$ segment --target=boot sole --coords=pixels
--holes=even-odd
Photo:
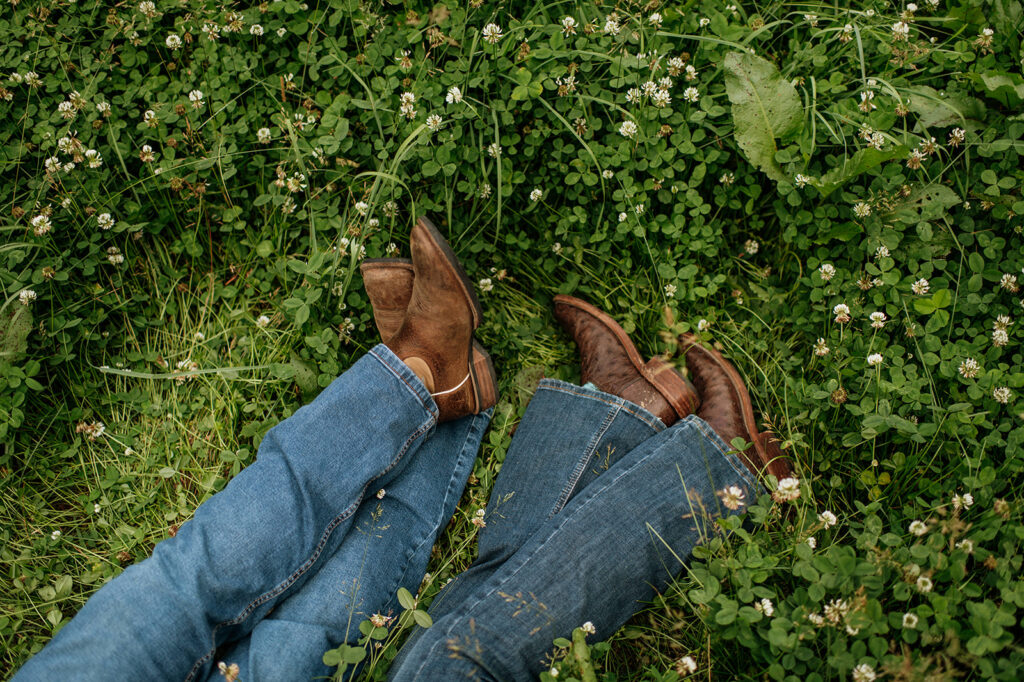
[[[471,378],[473,385],[475,403],[475,414],[496,404],[499,395],[497,387],[497,375],[491,357],[483,347],[474,339],[472,343],[471,361],[470,366]]]
[[[470,304],[473,328],[474,330],[479,327],[483,316],[482,307],[474,291],[472,283],[446,239],[425,215],[417,219],[419,224],[426,229],[432,241],[441,249],[449,263],[457,275],[462,287],[465,296]]]

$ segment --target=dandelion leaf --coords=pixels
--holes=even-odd
[[[7,364],[17,361],[28,348],[28,337],[32,328],[32,317],[30,309],[26,306],[18,304],[11,305],[0,314],[0,364]]]
[[[864,148],[845,158],[842,164],[834,167],[820,178],[818,188],[822,196],[827,196],[850,180],[872,169],[889,160],[906,156],[908,149],[903,146],[896,146],[884,151],[873,148]]]
[[[980,119],[984,116],[986,107],[980,100],[961,93],[951,93],[942,95],[932,87],[920,86],[909,93],[909,109],[917,115],[916,131],[921,132],[928,128],[961,125],[968,119]]]
[[[1015,73],[1006,73],[990,71],[976,77],[990,97],[1009,107],[1017,107],[1024,99],[1024,77]]]
[[[782,181],[788,179],[775,159],[778,148],[775,139],[786,139],[799,132],[803,124],[802,103],[793,85],[784,79],[773,64],[751,54],[732,52],[726,55],[724,62],[726,91],[731,104],[736,140],[748,160],[772,179]]]
[[[896,208],[893,214],[895,218],[905,223],[913,224],[942,218],[952,206],[959,204],[962,200],[951,188],[940,184],[931,184],[913,189],[902,205]]]

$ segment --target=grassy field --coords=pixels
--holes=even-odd
[[[0,199],[3,203],[0,334],[0,673],[5,678],[44,645],[102,583],[145,556],[253,458],[264,433],[314,395],[377,341],[357,266],[360,258],[407,254],[406,236],[416,215],[433,216],[478,284],[486,315],[478,336],[495,358],[503,395],[462,503],[430,564],[435,586],[473,561],[473,512],[482,506],[538,377],[579,378],[575,351],[549,314],[553,295],[572,292],[611,312],[648,354],[671,351],[674,334],[695,329],[734,360],[798,469],[800,495],[784,502],[766,496],[748,510],[749,525],[700,549],[669,591],[604,643],[559,642],[553,666],[560,680],[770,679],[775,680],[1018,679],[1021,666],[1023,402],[1020,314],[1024,262],[1022,6],[1019,0],[861,4],[688,2],[396,4],[335,0],[237,6],[210,2],[79,3],[21,1],[0,11]],[[383,677],[385,664],[363,670],[367,680]]]

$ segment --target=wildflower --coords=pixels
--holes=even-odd
[[[828,282],[835,276],[836,272],[835,268],[832,264],[826,263],[820,266],[818,270],[821,277],[823,281]]]
[[[138,4],[138,11],[142,14],[147,17],[152,18],[156,15],[156,10],[154,2],[150,0],[144,0]]]
[[[67,100],[58,104],[58,111],[65,120],[70,120],[75,118],[77,114],[73,104]]]
[[[1007,330],[1012,324],[1011,318],[1007,315],[999,315],[993,324],[995,330]]]
[[[931,579],[926,576],[919,576],[916,581],[916,586],[918,590],[922,593],[927,593],[932,590],[933,586]]]
[[[627,120],[622,123],[619,128],[619,132],[623,137],[632,138],[637,134],[638,130],[637,124],[631,120]]]
[[[564,36],[575,35],[576,32],[577,22],[573,16],[566,16],[561,20],[562,29],[562,33]]]
[[[143,120],[150,128],[154,127],[158,124],[158,120],[154,111],[152,110],[148,110],[144,112]]]
[[[448,89],[446,96],[446,102],[449,104],[454,104],[461,103],[463,99],[463,95],[460,88],[456,86],[453,86]]]
[[[873,682],[876,678],[876,674],[873,668],[869,664],[863,663],[853,668],[852,675],[853,682]]]
[[[31,219],[30,223],[33,228],[34,234],[38,236],[41,236],[49,232],[52,228],[52,224],[50,219],[47,215],[40,214]]]
[[[479,287],[481,291],[485,293],[489,292],[493,290],[493,281],[489,278],[484,278],[479,281]]]
[[[849,604],[846,600],[840,599],[832,599],[824,608],[825,617],[832,625],[837,625],[844,620],[850,608]]]
[[[907,612],[903,615],[902,622],[902,627],[908,629],[915,629],[919,621],[918,616],[915,614]]]
[[[110,264],[114,265],[118,265],[124,262],[124,257],[118,248],[112,246],[107,249],[107,259]]]
[[[603,32],[606,34],[616,35],[620,32],[621,28],[619,24],[617,15],[614,14],[606,16]]]
[[[745,492],[739,487],[734,485],[721,489],[717,494],[724,506],[731,510],[736,510],[745,505]]]
[[[753,239],[749,239],[744,242],[744,249],[748,255],[754,255],[758,253],[759,249],[759,242]]]
[[[922,161],[927,157],[920,151],[916,149],[911,151],[906,162],[907,169],[916,170],[922,168]]]
[[[799,498],[801,493],[800,488],[800,480],[794,477],[786,477],[779,481],[776,491],[773,493],[773,497],[777,502],[788,501],[793,501]]]
[[[268,127],[264,127],[257,130],[256,136],[259,143],[264,144],[271,142],[271,131]]]
[[[671,57],[668,61],[668,74],[671,76],[678,76],[684,68],[685,62],[681,57]],[[694,70],[694,74],[696,74],[696,70]]]
[[[920,152],[925,156],[929,156],[937,151],[937,144],[934,137],[930,137],[929,139],[921,141],[919,145]]]
[[[631,88],[627,91],[626,98],[627,103],[634,104],[640,101],[643,93],[640,89],[635,87]]]
[[[710,328],[711,324],[707,319],[703,319],[698,320],[697,327],[698,331],[702,332],[706,331]]]
[[[997,387],[993,389],[992,396],[998,403],[1007,404],[1012,397],[1012,392],[1008,387],[1002,386],[1004,387]]]
[[[589,635],[596,635],[596,629],[591,621],[586,621],[581,627],[583,632]]]
[[[489,144],[486,150],[489,156],[493,158],[497,158],[501,155],[502,147],[496,142],[492,142],[494,143]]]
[[[287,32],[286,28],[282,27],[276,31],[276,33],[279,38],[284,37],[284,36]]]
[[[809,184],[813,182],[813,180],[811,177],[801,174],[797,174],[794,179],[795,184],[798,188],[802,188]]]
[[[679,660],[676,664],[676,672],[681,675],[695,673],[698,667],[696,661],[691,656],[687,655]]]
[[[883,360],[883,356],[879,353],[870,354],[867,358],[868,365],[872,367],[876,367],[882,364]]]
[[[922,536],[927,533],[927,528],[926,524],[919,520],[913,520],[909,525],[908,530],[913,534],[918,537]]]
[[[441,116],[437,114],[433,114],[428,116],[425,122],[429,130],[435,132],[440,129],[443,123],[443,120]]]
[[[103,161],[100,153],[94,149],[89,149],[84,154],[90,168],[97,168],[102,166]]]
[[[906,22],[901,21],[892,25],[892,29],[893,39],[899,41],[906,40],[908,39],[910,27]]]
[[[928,293],[929,289],[929,281],[923,278],[920,278],[911,285],[911,289],[914,294],[919,295],[924,295]]]
[[[52,531],[52,532],[50,536],[52,541],[56,541],[60,538],[62,534],[60,530],[59,529]]]
[[[532,202],[538,201],[542,198],[543,194],[542,190],[538,188],[534,188],[530,193],[529,197]]]
[[[827,529],[836,525],[837,523],[837,517],[833,512],[826,510],[818,515],[818,520],[822,523],[824,528]]]
[[[618,222],[622,223],[626,221],[628,217],[628,214],[624,212],[620,212],[618,215]]]
[[[817,627],[822,627],[825,623],[825,619],[821,614],[817,613],[808,614],[807,618],[811,623]]]
[[[24,289],[19,294],[19,302],[23,305],[28,306],[37,299],[37,295],[35,291],[30,289]]]
[[[266,315],[260,315],[256,321],[256,325],[261,328],[266,328],[270,322],[270,318]]]
[[[847,323],[851,319],[849,306],[844,303],[835,305],[832,312],[835,316],[835,321],[838,323]]]
[[[549,673],[552,677],[557,678],[559,674],[559,670],[557,668],[553,667],[549,669]]]
[[[954,509],[958,510],[962,508],[964,509],[968,509],[973,505],[974,501],[973,495],[969,493],[961,494],[953,495],[952,502]]]
[[[818,16],[814,14],[804,14],[804,19],[808,22],[811,27],[818,27]]]
[[[698,23],[700,28],[702,28],[707,27],[710,23],[710,19],[706,18],[707,17],[704,17],[700,18]]]
[[[486,527],[486,522],[484,518],[485,514],[485,509],[478,509],[473,516],[470,521],[473,525],[481,529]]]
[[[884,245],[880,245],[875,252],[875,258],[878,259],[889,257],[890,253],[888,248]]]
[[[643,203],[639,203],[634,207],[634,211],[637,215],[641,215],[644,211],[645,207]]]
[[[812,549],[816,549],[817,544],[816,539],[814,536],[809,536],[806,541],[808,546]]]
[[[609,180],[613,178],[614,177],[614,173],[610,169],[606,169],[602,171],[602,177],[605,179]]]
[[[1010,510],[1009,504],[1004,498],[997,498],[993,504],[993,512],[1007,519],[1009,518]]]
[[[859,109],[865,113],[869,113],[878,107],[872,102],[876,93],[872,90],[868,90],[861,92],[860,99],[861,100],[858,105]]]
[[[369,204],[364,201],[359,201],[354,205],[354,209],[362,216],[367,216],[369,209]]]
[[[657,12],[653,12],[648,19],[649,23],[655,26],[660,26],[662,22],[662,15]]]
[[[563,248],[560,242],[556,242],[552,245],[551,249],[554,254],[559,255],[562,253]]]
[[[966,131],[963,129],[958,127],[953,129],[950,133],[948,139],[948,144],[952,147],[959,147],[965,140]]]
[[[652,104],[657,107],[662,108],[667,107],[671,102],[671,95],[667,90],[661,89],[656,92],[652,97]]]
[[[863,202],[859,202],[853,207],[854,214],[858,217],[863,218],[871,215],[871,207],[867,204]]]
[[[694,103],[698,101],[699,97],[699,92],[695,87],[689,87],[684,90],[683,95],[683,99],[689,102]]]
[[[293,193],[296,193],[306,188],[306,178],[304,174],[295,171],[286,181],[286,186],[289,191]]]
[[[165,40],[165,44],[168,49],[175,51],[179,49],[182,45],[182,41],[180,37],[176,34],[171,33],[167,36]]]
[[[883,328],[886,322],[886,316],[883,312],[877,311],[870,314],[871,326],[874,328],[879,329]]]
[[[200,109],[203,105],[203,92],[197,89],[193,90],[188,93],[189,100],[191,101],[193,109]]]
[[[483,29],[482,33],[484,40],[492,44],[497,44],[503,36],[501,28],[497,24],[489,23]]]
[[[218,663],[218,670],[225,679],[225,682],[237,682],[240,671],[238,664],[234,663],[229,665],[222,661]]]
[[[99,102],[96,107],[98,112],[105,117],[110,117],[112,113],[111,105],[106,102]]]
[[[1008,273],[1001,276],[1000,287],[1012,293],[1017,293],[1019,286],[1017,282],[1017,276]]]
[[[845,24],[840,33],[839,38],[840,42],[845,43],[851,41],[853,36],[854,30],[852,24]]]
[[[992,42],[993,42],[994,31],[990,28],[986,27],[979,34],[973,43],[984,51],[991,51]]]
[[[664,286],[664,292],[667,298],[672,298],[677,294],[677,288],[675,284],[669,283]]]
[[[813,351],[815,355],[820,357],[827,356],[830,352],[830,348],[826,344],[825,338],[818,338],[816,343],[815,343]]]
[[[995,329],[992,333],[992,341],[994,346],[998,347],[1005,346],[1008,341],[1008,332],[1004,329]]]
[[[252,35],[258,37],[263,35],[264,31],[263,27],[259,24],[253,24],[250,26],[249,33]]]
[[[974,358],[967,358],[961,362],[958,370],[961,376],[965,378],[974,378],[980,369],[980,365]]]
[[[969,539],[964,539],[957,542],[954,548],[964,550],[968,554],[972,554],[974,549],[973,542]]]
[[[114,226],[116,221],[113,219],[110,213],[102,213],[97,216],[97,222],[101,229],[105,230],[109,230]]]
[[[478,193],[479,198],[484,199],[488,198],[492,192],[492,188],[490,184],[485,182],[480,185]]]
[[[155,161],[155,156],[153,150],[151,146],[147,144],[142,147],[140,151],[139,156],[140,160],[147,163]]]

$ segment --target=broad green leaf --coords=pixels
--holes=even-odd
[[[417,609],[418,610],[413,611],[413,617],[416,623],[421,627],[425,629],[431,627],[433,623],[430,615],[425,611]]]
[[[820,178],[820,182],[817,186],[822,196],[827,196],[850,180],[894,158],[901,158],[907,154],[907,148],[903,146],[896,146],[884,151],[872,148],[865,148],[859,150],[844,160],[842,164],[833,168]]]
[[[768,61],[747,53],[731,52],[724,59],[726,92],[731,103],[736,140],[748,159],[759,169],[776,181],[788,180],[774,157],[778,149],[775,139],[785,139],[799,132],[803,123],[802,103],[794,87],[782,77],[777,68]]]
[[[407,588],[401,587],[397,593],[397,597],[400,604],[404,609],[410,610],[415,608],[415,600]]]
[[[990,96],[1007,106],[1018,106],[1024,99],[1024,77],[1014,73],[1006,73],[990,71],[976,77]]]
[[[977,99],[960,93],[941,95],[936,89],[926,86],[921,86],[909,92],[909,108],[917,115],[918,119],[916,130],[934,127],[947,127],[960,124],[966,119],[979,119],[983,117],[986,109],[984,103]]]
[[[944,185],[932,184],[913,189],[902,205],[893,211],[893,217],[905,223],[914,224],[943,217],[951,207],[960,203],[961,199],[952,189]]]
[[[19,305],[9,305],[6,310],[0,313],[0,363],[7,363],[17,360],[28,348],[28,337],[33,327],[32,316],[29,306]]]

